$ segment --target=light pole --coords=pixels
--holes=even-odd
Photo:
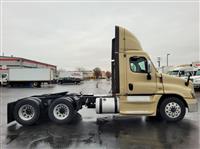
[[[159,69],[160,67],[160,65],[161,57],[157,57],[158,67]]]
[[[171,53],[167,53],[167,67],[168,65],[168,58],[170,54]]]

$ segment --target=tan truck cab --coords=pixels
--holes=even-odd
[[[149,56],[143,49],[138,40],[134,35],[124,28],[117,26],[115,29],[115,37],[113,40],[112,66],[113,76],[112,88],[113,92],[119,97],[119,114],[144,115],[149,115],[151,116],[160,115],[164,118],[170,121],[175,121],[180,120],[184,117],[187,107],[189,112],[197,111],[197,100],[195,97],[193,86],[191,81],[186,81],[182,79],[170,76],[170,75],[159,73],[156,69],[151,60]]]

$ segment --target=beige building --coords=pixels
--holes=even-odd
[[[83,79],[94,79],[94,72],[90,70],[86,71],[82,71],[83,73]]]

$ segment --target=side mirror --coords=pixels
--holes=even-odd
[[[151,78],[152,66],[151,61],[148,61],[147,66],[147,80],[151,80]]]
[[[151,73],[152,71],[152,66],[151,61],[148,61],[147,68],[147,73]]]
[[[189,84],[190,79],[191,75],[191,74],[190,72],[186,82],[185,83],[186,86],[190,85]]]

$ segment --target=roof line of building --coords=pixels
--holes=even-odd
[[[13,57],[1,56],[0,59],[0,61],[12,61],[21,60],[26,62],[38,64],[47,66],[56,67],[54,68],[58,67],[54,65],[41,62],[40,62],[33,60],[28,59],[19,57]]]

